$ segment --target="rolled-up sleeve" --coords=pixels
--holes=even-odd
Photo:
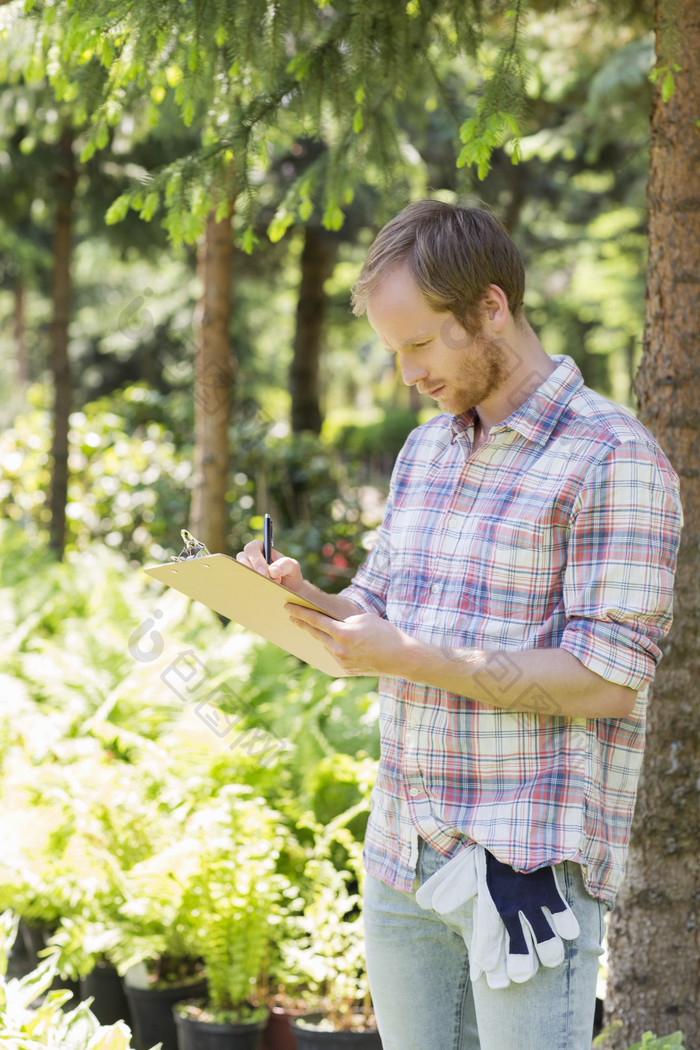
[[[390,579],[392,498],[390,494],[382,525],[368,554],[349,586],[340,592],[340,596],[350,599],[364,611],[384,617],[386,610],[386,601]]]
[[[567,623],[560,645],[593,671],[608,681],[639,691],[652,680],[662,654],[657,642],[668,632],[672,619],[673,581],[682,522],[682,515],[677,476],[661,451],[632,440],[614,447],[589,473],[574,504],[564,583],[564,601]]]

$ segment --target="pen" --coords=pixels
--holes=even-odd
[[[271,516],[267,512],[264,516],[263,554],[268,565],[270,564],[272,559],[273,537],[273,524]]]

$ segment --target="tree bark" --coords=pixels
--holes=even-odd
[[[320,434],[322,422],[319,367],[324,342],[327,299],[323,284],[332,274],[337,254],[337,238],[320,227],[307,226],[301,260],[301,276],[297,308],[292,366],[290,371],[291,409],[291,423],[293,432],[298,433],[305,430]]]
[[[663,645],[664,657],[657,675],[650,704],[646,754],[632,836],[627,876],[610,924],[611,971],[606,1008],[609,1018],[623,1021],[615,1047],[626,1047],[649,1029],[662,1036],[680,1028],[684,1033],[686,1050],[700,1050],[700,857],[697,846],[700,841],[700,572],[700,410],[697,390],[700,367],[700,129],[700,9],[696,0],[679,0],[673,5],[656,0],[657,53],[661,65],[669,63],[664,55],[662,18],[671,11],[678,24],[673,28],[680,67],[672,97],[664,104],[657,86],[652,103],[650,176],[648,190],[650,254],[646,302],[645,348],[636,384],[641,417],[663,447],[680,476],[685,522],[676,578],[674,625]]]
[[[190,518],[190,529],[196,538],[203,541],[212,553],[226,552],[227,514],[226,497],[230,457],[228,432],[231,413],[231,395],[234,373],[229,331],[231,310],[233,243],[230,216],[217,222],[212,210],[198,253],[198,270],[202,291],[195,317],[195,418],[194,487]]]
[[[29,383],[30,374],[25,321],[25,286],[22,276],[17,276],[14,283],[14,330],[16,354],[17,381],[23,387]]]
[[[49,546],[61,558],[65,545],[65,517],[68,481],[68,434],[72,395],[72,379],[68,353],[72,290],[71,268],[72,252],[73,204],[76,176],[73,153],[73,133],[67,132],[62,135],[57,147],[56,182],[56,207],[53,243],[52,308],[50,362],[54,391],[52,451],[52,477],[49,503],[51,516]]]

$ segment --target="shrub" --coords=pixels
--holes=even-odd
[[[164,561],[180,549],[179,531],[187,526],[193,481],[193,453],[191,439],[183,440],[181,414],[169,419],[165,398],[144,386],[130,386],[106,399],[90,403],[70,416],[69,478],[66,539],[67,550],[84,550],[96,539],[135,562]],[[277,436],[271,423],[248,408],[231,425],[228,553],[235,553],[262,530],[262,513],[269,510],[275,518],[280,549],[301,561],[309,579],[326,589],[340,590],[366,555],[361,542],[365,531],[355,493],[337,452],[310,434]],[[23,528],[26,545],[43,545],[47,542],[50,514],[47,502],[50,483],[50,414],[41,404],[43,393],[35,391],[36,405],[0,437],[0,514]]]

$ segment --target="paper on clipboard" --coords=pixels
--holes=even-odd
[[[284,608],[285,603],[291,602],[329,614],[317,605],[302,598],[287,588],[225,554],[208,554],[148,567],[144,571],[151,576],[272,642],[291,654],[333,677],[345,677],[346,673],[323,645],[301,628],[290,623],[288,613]]]

